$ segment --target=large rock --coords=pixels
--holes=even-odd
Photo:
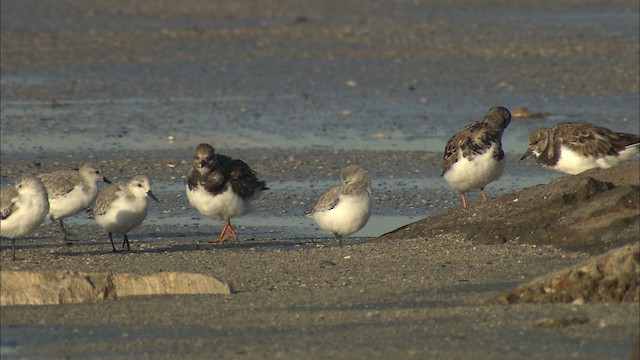
[[[421,237],[427,239],[436,234],[447,233],[456,233],[476,243],[492,244],[510,241],[542,245],[551,245],[566,249],[599,254],[619,246],[639,241],[640,235],[640,174],[638,161],[632,161],[623,165],[605,170],[600,169],[592,170],[573,176],[566,176],[546,184],[535,186],[491,199],[486,203],[474,203],[466,210],[460,206],[445,212],[407,225],[373,240],[378,241]]]
[[[502,303],[518,303],[577,302],[612,302],[631,301],[638,302],[640,298],[640,244],[636,243],[618,248],[596,257],[576,266],[549,274],[517,287],[500,296],[496,301]]]
[[[35,305],[77,303],[102,300],[128,296],[157,295],[184,294],[231,294],[229,285],[215,278],[201,274],[169,272],[146,275],[102,273],[85,273],[69,270],[46,272],[8,271],[0,271],[0,306],[13,305]]]

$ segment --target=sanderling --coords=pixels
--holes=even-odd
[[[112,238],[112,234],[124,234],[123,249],[126,245],[127,250],[131,249],[129,243],[127,233],[134,228],[140,225],[146,217],[148,211],[147,196],[153,198],[156,202],[160,202],[151,191],[150,182],[147,176],[139,175],[127,183],[112,184],[100,193],[90,213],[95,219],[98,224],[107,231],[114,252],[117,252]]]
[[[483,188],[488,184],[498,179],[502,174],[505,164],[505,156],[502,146],[501,140],[504,129],[509,125],[511,118],[510,111],[503,107],[493,107],[485,115],[483,119],[469,124],[454,135],[446,144],[444,156],[443,175],[447,184],[461,193],[463,208],[467,207],[465,192],[471,189],[480,189],[484,201],[488,201]]]
[[[530,133],[527,150],[521,158],[521,160],[533,154],[537,163],[541,166],[565,173],[574,175],[593,168],[609,168],[629,159],[640,151],[640,136],[632,134],[615,132],[605,128],[587,123],[579,123],[565,122],[557,124],[550,128],[541,128],[535,129]]]
[[[342,186],[332,188],[326,192],[320,197],[311,211],[307,216],[315,220],[320,228],[333,234],[341,243],[341,237],[351,235],[364,227],[368,221],[370,216],[372,199],[370,178],[366,171],[356,165],[352,165],[343,169],[340,176],[343,184]]]
[[[50,206],[48,215],[52,222],[59,226],[63,234],[63,240],[68,243],[68,233],[63,224],[63,219],[79,213],[92,207],[98,195],[98,188],[97,184],[100,180],[110,184],[110,181],[103,176],[100,168],[93,164],[85,164],[78,170],[66,170],[43,174],[39,175],[48,192]]]
[[[2,188],[0,191],[0,208],[1,212],[0,229],[0,236],[10,238],[12,243],[12,257],[15,261],[15,239],[29,234],[35,230],[44,220],[49,210],[49,204],[47,196],[47,191],[41,180],[34,176],[28,175],[22,177],[16,182],[15,187]]]
[[[267,189],[265,182],[258,179],[252,169],[243,161],[215,153],[214,148],[208,144],[201,144],[196,147],[193,167],[190,171],[186,188],[187,197],[191,205],[197,209],[202,215],[214,220],[223,220],[225,224],[217,240],[211,242],[222,243],[233,237],[237,240],[237,235],[230,222],[231,218],[241,216],[250,210],[250,200],[258,193]]]

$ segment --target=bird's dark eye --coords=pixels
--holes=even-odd
[[[142,184],[139,184],[136,186],[141,187],[142,187]]]

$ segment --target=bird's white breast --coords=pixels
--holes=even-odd
[[[313,213],[311,216],[315,220],[319,227],[326,231],[343,236],[347,236],[356,232],[365,226],[369,219],[371,208],[371,200],[368,193],[357,195],[339,195],[339,200],[337,205],[332,209],[325,211]]]
[[[56,219],[62,219],[80,212],[85,209],[92,207],[96,200],[98,194],[98,190],[97,186],[91,186],[87,189],[83,189],[83,186],[80,184],[75,186],[73,190],[68,193],[58,197],[50,199],[50,209],[49,214],[53,216]]]
[[[211,219],[218,220],[228,220],[236,216],[240,216],[249,211],[249,204],[232,190],[228,183],[225,190],[221,193],[215,195],[207,191],[200,186],[196,186],[192,191],[187,185],[186,189],[187,197],[191,205],[197,209],[201,214]]]
[[[20,196],[16,205],[16,210],[7,218],[0,222],[0,236],[5,237],[14,238],[27,235],[35,230],[43,221],[49,211],[49,203],[46,195],[24,194]]]
[[[565,173],[575,175],[590,169],[597,168],[602,168],[604,169],[613,167],[630,158],[638,152],[638,148],[632,146],[628,147],[616,156],[612,155],[602,156],[585,156],[565,146],[561,146],[560,151],[560,155],[557,162],[552,168],[555,170]]]
[[[505,164],[505,158],[498,160],[493,157],[494,149],[498,145],[494,143],[491,148],[483,154],[476,156],[470,160],[462,156],[462,152],[458,152],[458,161],[453,164],[444,174],[444,178],[448,185],[457,190],[463,192],[472,189],[479,189],[494,181],[500,177],[503,171]]]
[[[148,210],[146,198],[142,198],[136,197],[132,199],[124,196],[120,196],[115,199],[109,208],[104,214],[95,216],[95,220],[106,230],[109,232],[119,234],[125,234],[142,223],[146,217]]]

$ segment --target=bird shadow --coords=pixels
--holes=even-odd
[[[231,240],[223,243],[213,243],[205,239],[210,238],[210,233],[191,233],[186,235],[182,233],[156,233],[152,234],[140,234],[133,238],[129,238],[132,249],[130,250],[116,248],[116,253],[111,249],[109,241],[105,239],[105,250],[92,249],[87,251],[72,247],[55,253],[59,256],[76,256],[122,254],[149,254],[180,253],[196,251],[238,250],[267,251],[290,251],[316,248],[321,246],[325,248],[338,248],[356,245],[367,242],[368,238],[350,239],[341,243],[334,239],[293,237],[295,238],[268,238]],[[166,244],[166,239],[196,239],[194,241]],[[94,247],[99,243],[92,242],[88,244]],[[154,239],[149,241],[141,241],[141,239]],[[115,238],[113,243],[117,243]]]
[[[132,250],[121,249],[123,235],[114,235],[114,241],[117,252],[112,250],[107,235],[88,234],[75,239],[70,242],[65,242],[60,238],[53,236],[48,236],[31,239],[26,242],[18,240],[16,244],[16,251],[47,251],[56,256],[72,257],[117,254],[150,254],[177,253],[197,251],[216,251],[220,250],[229,251],[241,251],[246,250],[257,251],[291,251],[318,248],[339,248],[352,246],[367,242],[371,238],[343,238],[341,242],[334,238],[285,237],[273,238],[266,238],[260,237],[233,239],[223,243],[212,243],[217,239],[208,232],[153,232],[128,234]],[[0,247],[3,253],[11,250],[11,244],[7,243]],[[104,249],[98,249],[102,244],[104,244]]]

